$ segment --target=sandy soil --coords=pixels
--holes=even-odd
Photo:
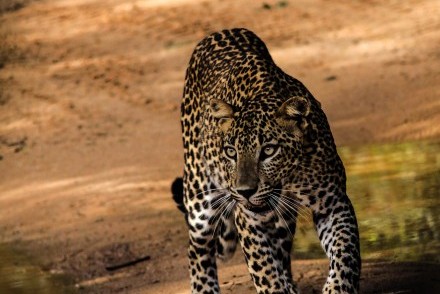
[[[264,40],[279,66],[302,81],[323,104],[339,146],[440,137],[440,2],[435,0],[405,1],[284,1],[178,0],[166,1],[152,0],[136,1],[60,0],[56,1],[5,1],[17,4],[1,14],[0,79],[0,240],[22,248],[40,259],[45,269],[71,275],[81,290],[102,293],[187,293],[186,246],[186,229],[182,217],[172,203],[169,188],[171,181],[182,172],[182,157],[179,118],[179,107],[185,69],[194,45],[208,33],[225,28],[246,27],[254,31]],[[370,261],[366,263],[362,281],[363,293],[409,293],[431,280],[438,267],[415,264],[391,264]],[[230,263],[220,265],[224,293],[254,293],[240,253]],[[319,291],[326,275],[326,261],[295,261],[296,276],[305,294]],[[146,256],[146,261],[120,270],[108,271],[107,267]]]

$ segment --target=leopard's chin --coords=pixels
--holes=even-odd
[[[248,203],[247,205],[244,205],[244,208],[254,213],[261,214],[265,214],[273,210],[270,206],[266,204],[260,205],[253,205]]]

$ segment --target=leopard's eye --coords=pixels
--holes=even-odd
[[[267,159],[275,154],[278,148],[278,146],[274,145],[267,145],[262,148],[261,154],[260,156],[261,160]]]
[[[226,156],[230,158],[231,159],[236,160],[236,156],[237,152],[236,152],[235,148],[227,146],[226,148],[225,146],[225,152]]]

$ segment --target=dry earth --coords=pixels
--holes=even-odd
[[[339,146],[381,142],[440,138],[440,2],[436,0],[404,1],[280,1],[184,0],[104,1],[92,0],[26,1],[1,2],[0,91],[0,241],[22,248],[39,259],[45,269],[70,275],[82,291],[105,293],[187,293],[185,223],[172,202],[169,191],[170,182],[182,172],[182,157],[179,120],[179,106],[186,64],[196,43],[208,33],[225,28],[246,27],[256,32],[267,44],[277,64],[287,72],[300,79],[323,104]],[[434,276],[439,286],[438,265],[397,264],[366,261],[361,285],[364,293],[433,293],[432,280]],[[241,257],[238,253],[231,262],[220,266],[224,293],[254,293]],[[325,278],[326,261],[294,261],[301,287],[306,294],[319,290]],[[147,261],[109,273],[104,267],[137,258],[148,255]]]

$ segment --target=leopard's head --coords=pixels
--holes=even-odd
[[[249,101],[246,105],[239,108],[228,104],[222,100],[210,99],[210,110],[217,123],[221,137],[221,149],[218,153],[219,159],[219,168],[223,173],[229,194],[243,207],[253,212],[266,212],[272,210],[276,201],[283,194],[282,187],[293,174],[297,168],[302,155],[304,133],[308,125],[308,118],[310,111],[310,102],[304,97],[295,96],[284,102],[281,106],[263,105],[257,101]]]

